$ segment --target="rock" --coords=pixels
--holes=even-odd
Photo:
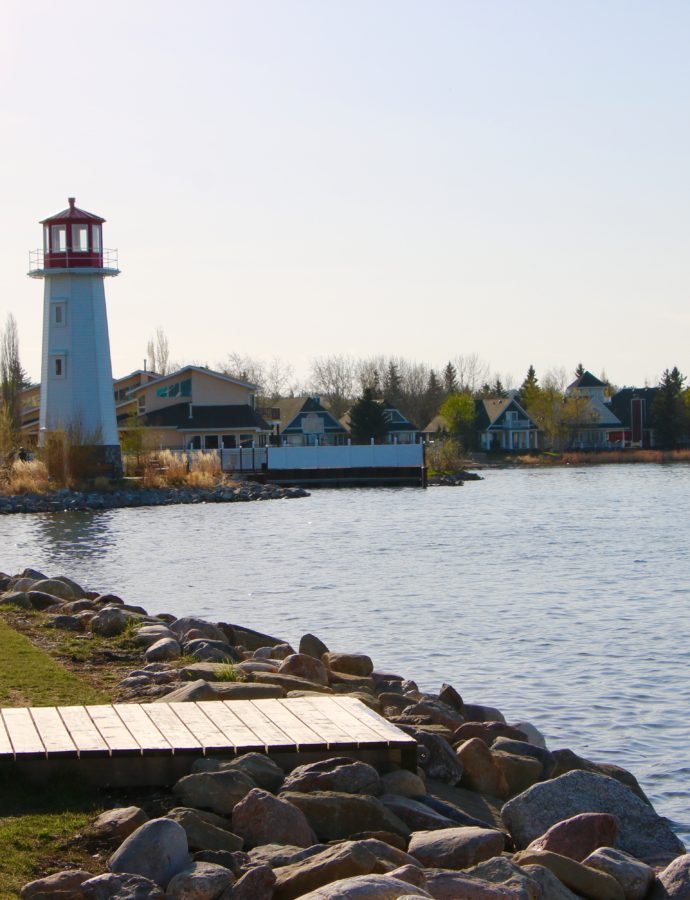
[[[167,813],[167,817],[179,823],[184,829],[187,835],[189,847],[194,850],[208,850],[232,852],[243,849],[243,838],[229,830],[227,820],[223,820],[223,824],[213,821],[218,817],[214,816],[209,820],[208,813],[191,808],[179,807],[171,810]]]
[[[141,875],[165,888],[172,877],[188,865],[189,859],[187,836],[181,825],[166,818],[158,818],[147,822],[130,835],[108,860],[110,872]]]
[[[281,687],[276,685],[247,683],[241,682],[209,682],[213,689],[217,699],[230,701],[237,700],[260,699],[273,699],[285,697],[286,691]]]
[[[407,718],[414,720],[420,717],[425,718],[429,723],[442,725],[453,732],[461,726],[464,720],[461,714],[451,707],[438,702],[424,700],[405,708],[399,719],[402,721]]]
[[[195,617],[183,617],[176,620],[169,625],[170,630],[177,636],[180,643],[184,643],[185,637],[188,632],[193,630],[197,632],[199,636],[224,643],[228,646],[229,642],[223,629],[205,620]]]
[[[237,673],[249,674],[257,672],[274,672],[279,670],[279,663],[273,660],[267,661],[246,660],[235,664],[234,668]]]
[[[39,591],[59,598],[64,601],[71,601],[83,598],[83,593],[75,594],[72,588],[61,579],[53,578],[47,579],[32,582],[31,589],[35,591]]]
[[[90,628],[92,632],[101,636],[108,637],[116,636],[122,633],[127,626],[128,618],[126,614],[118,607],[105,607],[91,619]]]
[[[463,767],[462,786],[471,790],[496,797],[506,798],[508,794],[508,783],[501,769],[496,763],[490,749],[481,738],[476,737],[467,740],[456,748],[457,755]]]
[[[256,786],[252,779],[240,771],[227,770],[215,772],[204,772],[184,776],[174,785],[173,793],[182,800],[185,805],[195,808],[208,809],[221,815],[227,815],[231,814],[236,804]]]
[[[368,692],[374,695],[374,685],[373,678],[367,676],[353,675],[341,672],[329,671],[328,675],[330,684],[334,691],[341,693]]]
[[[237,646],[242,646],[253,652],[258,649],[266,646],[273,647],[285,643],[280,639],[253,630],[248,628],[235,625],[227,625],[219,622],[219,626],[224,630],[231,629],[233,636],[233,644]]]
[[[422,749],[418,754],[420,767],[424,770],[428,778],[434,779],[447,784],[455,785],[459,783],[463,774],[463,766],[456,754],[444,739],[436,735],[426,733],[418,728],[402,728],[414,737]]]
[[[613,877],[603,872],[591,869],[579,862],[549,851],[540,851],[524,850],[516,854],[514,858],[519,865],[539,865],[548,869],[567,887],[577,894],[581,894],[592,900],[625,900],[623,888]]]
[[[81,896],[81,888],[82,884],[93,877],[91,873],[84,870],[70,870],[56,873],[46,877],[28,883],[21,889],[20,896],[23,900],[47,900],[52,897],[68,897],[71,892],[76,898]]]
[[[346,877],[373,872],[377,862],[373,852],[360,842],[344,842],[328,848],[315,855],[291,865],[275,869],[276,881],[274,892],[274,900],[292,900],[308,892]]]
[[[29,590],[26,595],[30,602],[32,608],[38,610],[45,610],[62,603],[61,600],[53,595],[41,591]],[[64,604],[64,607],[73,607],[89,602],[81,600],[77,601],[72,604]],[[65,609],[64,612],[73,613],[83,611],[84,607],[82,605],[81,609]]]
[[[526,865],[523,870],[528,875],[531,882],[535,884],[539,892],[537,895],[541,900],[579,900],[578,896],[571,891],[548,869],[542,866],[532,865]]]
[[[429,895],[438,900],[503,900],[533,900],[537,895],[534,890],[530,891],[525,887],[524,883],[515,878],[509,882],[497,884],[472,876],[464,872],[438,869],[429,869],[425,871]],[[547,900],[556,900],[549,896]]]
[[[233,852],[217,850],[205,850],[201,851],[196,851],[193,855],[194,861],[212,862],[230,870],[239,878],[245,868],[250,862],[248,854],[242,851],[233,851]]]
[[[256,788],[248,793],[234,808],[232,815],[233,830],[244,838],[245,846],[251,847],[272,842],[287,843],[301,847],[308,847],[316,842],[315,836],[303,812],[289,802],[275,797],[266,791]]]
[[[407,826],[377,799],[371,796],[329,792],[318,792],[308,793],[289,792],[281,794],[281,798],[300,808],[319,839],[325,841],[343,839],[362,831],[388,831],[406,838],[409,833]]]
[[[377,865],[373,872],[379,874],[386,874],[399,867],[409,865],[421,867],[420,862],[408,853],[403,850],[384,841],[374,838],[368,838],[358,841],[373,853],[377,861]]]
[[[137,630],[134,636],[136,642],[146,646],[151,646],[163,638],[176,638],[175,634],[164,624],[154,625],[143,626]]]
[[[238,661],[238,652],[225,643],[218,641],[213,641],[205,639],[197,639],[181,643],[184,650],[185,654],[193,657],[202,662],[211,662],[230,663]]]
[[[451,685],[444,683],[439,693],[439,700],[462,714],[464,707],[464,701],[456,689]]]
[[[231,871],[221,866],[207,862],[193,862],[191,865],[174,876],[167,886],[166,897],[170,900],[217,900],[227,888],[234,884],[236,878]]]
[[[547,749],[546,741],[542,733],[530,722],[518,722],[513,723],[513,727],[523,732],[526,736],[527,740],[531,745],[539,747],[543,749]]]
[[[332,791],[344,793],[377,795],[381,793],[381,780],[376,770],[368,764],[351,759],[341,757],[315,762],[295,768],[285,779],[283,790],[304,792],[317,791]]]
[[[84,900],[163,900],[165,895],[162,889],[153,881],[140,875],[107,873],[90,879],[82,884],[82,889]],[[63,900],[73,900],[66,896]]]
[[[217,695],[215,690],[209,682],[200,679],[198,680],[184,684],[154,701],[167,703],[180,702],[194,702],[210,700],[217,700]]]
[[[481,722],[495,722],[506,723],[505,716],[497,709],[489,706],[465,703],[463,707],[463,714],[466,721]]]
[[[300,654],[304,654],[312,657],[320,661],[323,655],[328,652],[327,646],[317,637],[307,632],[300,640],[298,649]]]
[[[317,854],[326,849],[326,844],[314,844],[306,848],[285,844],[270,843],[258,846],[250,850],[248,855],[252,865],[270,865],[273,869],[299,862]]]
[[[283,674],[294,675],[322,685],[328,685],[328,674],[325,666],[320,660],[316,659],[309,655],[300,653],[287,656],[282,662],[278,671]]]
[[[382,787],[383,791],[387,794],[396,794],[407,797],[418,797],[426,794],[426,788],[424,780],[418,775],[405,769],[399,769],[386,773],[381,777]]]
[[[607,873],[615,878],[623,888],[626,900],[642,900],[646,897],[654,879],[654,871],[651,867],[620,850],[605,846],[597,849],[583,860],[584,865]]]
[[[429,831],[448,828],[456,826],[456,822],[417,799],[410,798],[398,795],[385,794],[380,798],[386,807],[403,821],[411,831],[420,831],[425,830]]]
[[[549,828],[546,833],[529,844],[526,850],[548,850],[579,862],[599,847],[612,847],[618,834],[618,823],[615,817],[606,813],[584,813],[562,821]]]
[[[299,900],[396,900],[404,896],[410,900],[422,898],[429,898],[434,896],[415,884],[410,884],[394,877],[392,873],[388,875],[371,874],[342,879],[329,884],[322,888],[301,896]]]
[[[522,756],[510,753],[498,752],[490,750],[494,764],[500,773],[505,784],[505,792],[502,796],[506,799],[522,792],[543,778],[543,766],[541,761],[530,756]]]
[[[177,640],[171,637],[164,637],[154,643],[148,647],[144,654],[145,658],[148,662],[161,661],[165,661],[177,659],[181,656],[181,648]]]
[[[463,723],[455,729],[453,738],[454,742],[463,742],[474,738],[482,740],[489,748],[498,737],[509,738],[516,741],[525,742],[527,737],[523,732],[502,722],[478,722],[473,721]]]
[[[675,859],[662,871],[657,876],[657,880],[649,895],[649,900],[690,900],[690,854],[685,854]]]
[[[373,669],[373,664],[370,657],[362,653],[347,653],[327,652],[323,655],[322,660],[327,668],[335,672],[339,672],[355,676],[366,677],[371,676]]]
[[[3,593],[0,599],[0,605],[14,606],[25,609],[32,609],[32,603],[27,593],[20,591],[11,591]]]
[[[82,586],[72,579],[64,575],[60,575],[51,580],[60,582],[67,586],[71,591],[75,599],[86,598],[87,593]],[[36,588],[41,590],[44,588]],[[40,585],[40,582],[36,583]]]
[[[498,831],[473,827],[453,827],[439,830],[412,832],[407,851],[426,867],[456,869],[464,869],[500,854],[504,848],[504,835]]]
[[[192,773],[206,771],[239,770],[251,778],[255,785],[264,790],[274,793],[280,789],[285,777],[282,769],[269,757],[257,752],[250,752],[234,758],[205,757],[195,761],[192,768]]]
[[[544,748],[524,741],[515,740],[503,737],[497,737],[490,746],[491,752],[499,752],[537,759],[542,764],[542,780],[550,778],[555,767],[555,762],[551,753]]]
[[[684,846],[671,829],[667,821],[657,815],[652,808],[619,782],[606,776],[582,771],[572,771],[555,779],[537,784],[506,804],[500,813],[518,847],[525,847],[556,823],[585,812],[607,812],[617,818],[620,830],[615,846],[652,865],[667,863],[684,851]]]
[[[22,572],[20,577],[24,578],[28,578],[34,581],[46,580],[47,576],[40,571],[29,567],[26,567]],[[4,573],[0,573],[2,575],[5,577]]]
[[[107,810],[97,817],[87,828],[90,837],[109,839],[113,838],[124,839],[147,821],[149,817],[141,808],[134,806],[117,808]]]
[[[296,653],[289,643],[282,642],[275,645],[271,648],[271,658],[275,660],[283,660]]]
[[[86,630],[86,623],[76,616],[64,615],[56,615],[51,618],[47,624],[52,627],[62,630],[77,632],[82,632]]]
[[[286,692],[290,690],[307,690],[320,693],[329,694],[333,693],[332,689],[328,686],[315,683],[299,677],[277,672],[258,672],[250,675],[247,680],[264,685],[276,685],[284,689]]]
[[[270,866],[262,865],[253,868],[248,871],[228,890],[223,895],[221,900],[273,900],[273,890],[276,880],[276,876]]]
[[[604,775],[620,782],[625,785],[644,801],[651,806],[651,803],[637,781],[634,775],[621,767],[610,764],[599,764],[580,757],[571,750],[566,749],[552,751],[552,756],[554,760],[554,768],[551,777],[556,778],[571,771],[578,770]]]

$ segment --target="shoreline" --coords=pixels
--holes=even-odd
[[[525,815],[516,812],[534,794],[569,784],[568,801],[561,795],[555,825],[567,830],[572,815],[557,816],[587,795],[591,784],[612,791],[620,804],[618,837],[610,843],[634,857],[663,880],[661,869],[687,859],[682,844],[655,813],[645,826],[631,826],[622,819],[651,805],[630,773],[611,765],[593,763],[568,750],[549,750],[539,731],[527,722],[507,723],[499,710],[465,702],[453,687],[444,684],[436,695],[422,691],[403,675],[376,671],[372,659],[361,652],[332,652],[313,635],[304,635],[297,649],[278,638],[236,625],[165,615],[151,616],[143,608],[130,606],[114,595],[87,591],[63,575],[46,581],[42,573],[26,569],[21,576],[6,576],[0,583],[0,602],[30,619],[53,621],[52,630],[77,635],[85,643],[128,635],[139,662],[119,683],[113,696],[120,702],[162,702],[230,699],[234,696],[304,696],[305,692],[347,694],[361,701],[418,740],[418,766],[413,794],[396,793],[404,776],[390,771],[378,774],[387,781],[378,801],[408,834],[399,850],[409,854],[417,835],[454,830],[457,838],[468,837],[467,829],[489,831],[504,843],[503,852],[472,858],[472,865],[440,867],[445,876],[434,875],[439,866],[422,866],[421,896],[454,896],[425,889],[444,883],[461,889],[467,872],[485,882],[489,865],[501,869],[503,886],[525,873],[525,860],[554,846],[527,850]],[[241,837],[240,857],[219,857],[226,865],[209,861],[209,848],[197,847],[189,878],[200,874],[201,863],[230,871],[235,886],[256,877],[259,867],[251,839]],[[321,854],[326,838],[341,847],[378,837],[356,837],[363,827],[332,837],[322,822],[316,829],[313,810],[308,818]],[[262,875],[290,881],[296,867],[306,867],[306,859],[293,859],[298,850],[293,846]],[[362,796],[346,779],[333,788],[334,772],[311,773],[323,790]],[[288,800],[268,791],[275,801],[304,807],[292,784]],[[551,885],[532,897],[559,897],[548,875],[537,874]],[[552,858],[542,856],[536,864],[554,876]],[[584,814],[611,815],[611,809],[579,809],[576,818]],[[286,845],[275,822],[276,840],[260,842]],[[231,665],[238,680],[222,680]],[[228,826],[236,829],[239,816],[232,813]],[[311,897],[311,892],[292,893],[279,896]],[[165,813],[164,821],[181,821]],[[381,877],[392,878],[390,867]]]

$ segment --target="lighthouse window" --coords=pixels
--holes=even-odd
[[[66,324],[66,305],[63,303],[59,303],[54,305],[54,324],[57,326],[62,326]]]
[[[54,377],[59,378],[64,377],[65,373],[65,360],[64,356],[56,356],[53,360],[53,373]]]
[[[50,230],[47,224],[44,228],[44,252],[50,252]]]
[[[51,244],[53,253],[62,252],[66,252],[66,225],[53,225],[51,228]]]
[[[92,225],[92,248],[94,252],[100,252],[101,246],[101,230],[99,225]]]
[[[72,225],[72,249],[76,252],[88,252],[88,225]]]

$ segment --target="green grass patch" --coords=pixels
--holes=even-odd
[[[0,645],[4,649],[0,656],[0,706],[82,705],[109,702],[107,694],[97,690],[48,655],[37,648],[25,637],[0,620]]]
[[[238,674],[231,663],[226,664],[220,664],[215,671],[213,679],[214,681],[227,682],[234,682],[238,681]]]

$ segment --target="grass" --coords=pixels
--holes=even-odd
[[[51,872],[74,867],[87,869],[95,874],[103,870],[103,863],[97,860],[74,838],[102,808],[96,792],[74,784],[54,783],[37,789],[12,776],[2,775],[0,782],[0,898],[16,898],[25,883]],[[1,706],[81,705],[108,702],[108,695],[66,668],[0,619],[0,700]]]
[[[229,663],[225,664],[220,664],[214,673],[213,680],[223,682],[235,682],[239,680],[238,675],[232,664]]]

